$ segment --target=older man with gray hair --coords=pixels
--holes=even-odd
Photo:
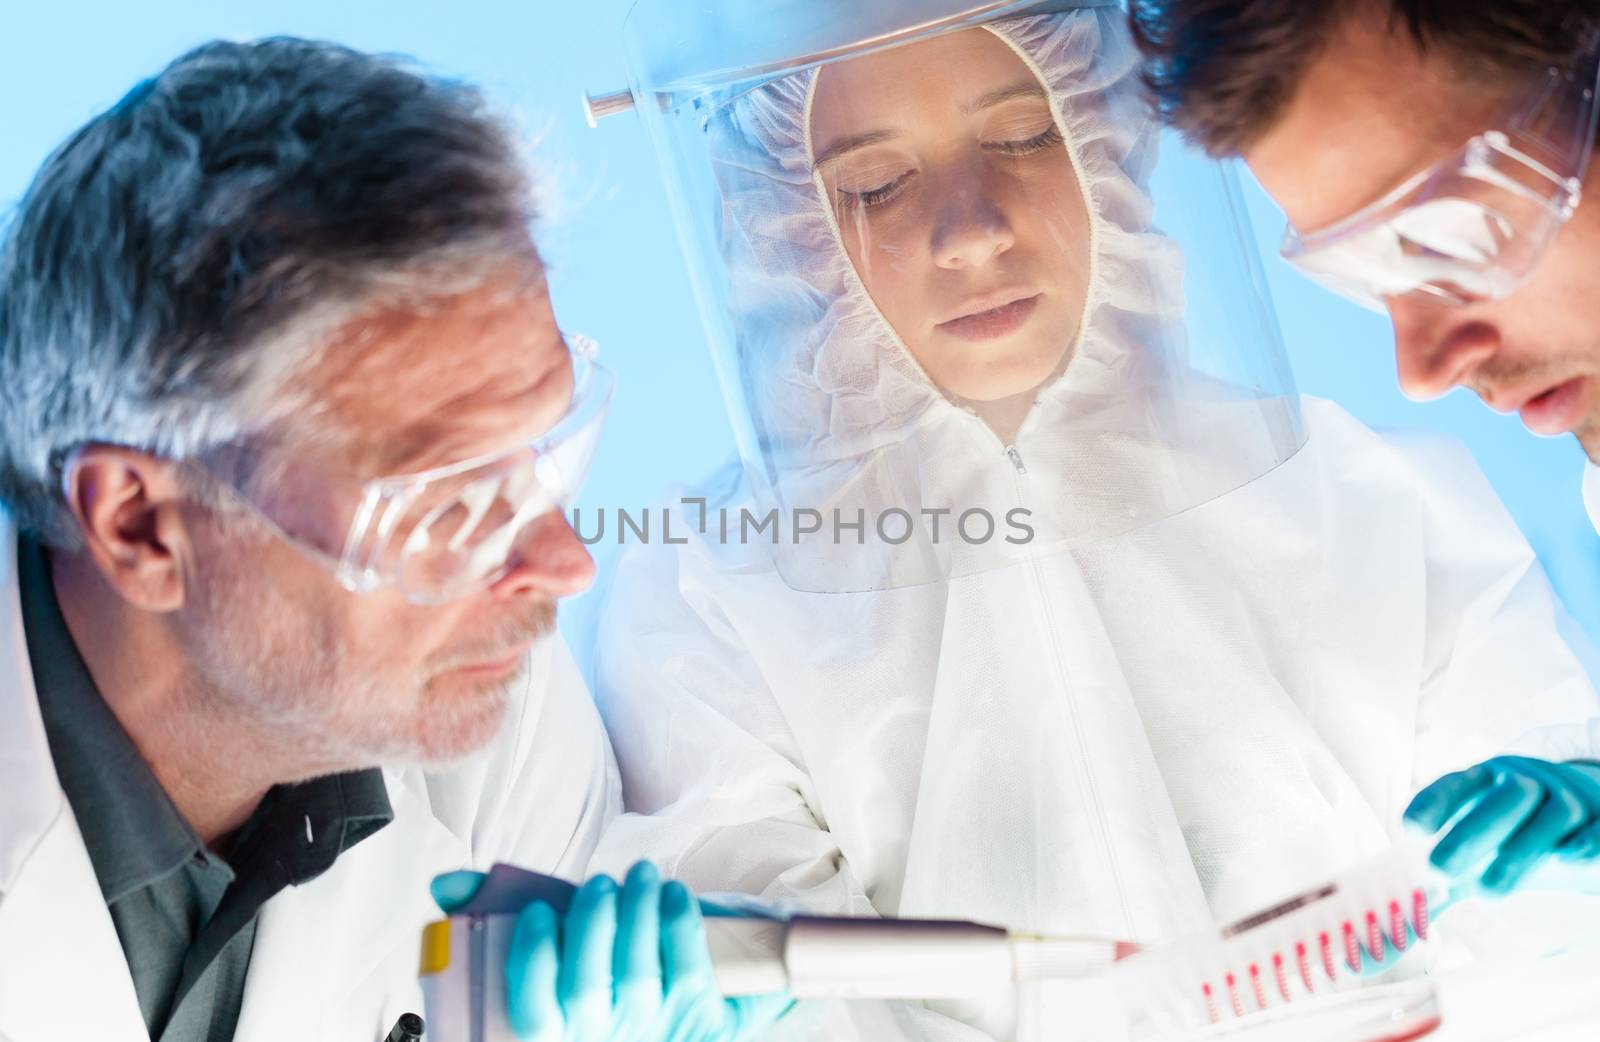
[[[531,195],[515,141],[474,90],[335,45],[277,39],[200,46],[79,130],[44,163],[0,244],[0,808],[0,1037],[12,1042],[103,1039],[377,1039],[419,1002],[415,956],[434,874],[505,859],[559,875],[579,875],[620,798],[611,753],[583,684],[553,627],[555,601],[588,585],[594,565],[562,515],[592,454],[610,385],[584,340],[559,331],[530,233]],[[656,897],[676,909],[679,942],[703,945],[692,901],[648,870],[587,888],[590,923],[534,918],[524,933],[549,966],[578,948],[606,963],[618,922]],[[551,973],[510,984],[523,1030],[562,1034],[569,1001],[588,1001],[587,1028],[604,1032],[613,991],[609,972],[577,997]],[[701,1000],[702,1021],[729,1036],[727,1018]]]

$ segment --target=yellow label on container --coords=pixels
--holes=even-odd
[[[423,931],[419,975],[427,976],[441,973],[450,966],[450,920],[439,920],[427,924]]]

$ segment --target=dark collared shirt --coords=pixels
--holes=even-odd
[[[18,547],[21,596],[27,644],[47,738],[60,782],[74,813],[127,960],[150,1038],[159,1042],[228,1042],[235,1034],[260,906],[286,886],[302,884],[327,870],[341,853],[390,822],[392,813],[380,770],[366,770],[272,788],[243,826],[214,850],[207,849],[179,812],[97,690],[75,646],[56,599],[44,550],[25,538]]]

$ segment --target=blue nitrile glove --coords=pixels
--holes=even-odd
[[[1600,764],[1581,762],[1560,763],[1525,757],[1502,756],[1445,776],[1423,789],[1405,810],[1405,821],[1432,834],[1460,816],[1431,852],[1430,863],[1456,880],[1498,896],[1514,891],[1530,870],[1550,855],[1588,864],[1600,875]]]
[[[766,1028],[794,1004],[788,993],[725,999],[716,988],[699,905],[685,886],[674,881],[663,884],[654,866],[642,861],[631,868],[620,890],[608,876],[596,875],[579,889],[563,919],[543,902],[533,902],[517,917],[507,958],[509,1020],[521,1039],[555,1042],[734,1042]],[[469,901],[484,878],[480,872],[452,872],[435,878],[430,888],[437,903],[447,914]]]

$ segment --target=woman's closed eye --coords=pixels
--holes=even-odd
[[[848,190],[841,187],[837,189],[842,207],[869,207],[881,205],[887,202],[900,192],[915,176],[916,170],[907,170],[893,178],[872,187],[856,190]]]
[[[1064,140],[1062,133],[1056,126],[1052,125],[1043,131],[1030,137],[1018,139],[984,141],[981,146],[986,150],[1012,157],[1020,157],[1034,154],[1063,144]]]

